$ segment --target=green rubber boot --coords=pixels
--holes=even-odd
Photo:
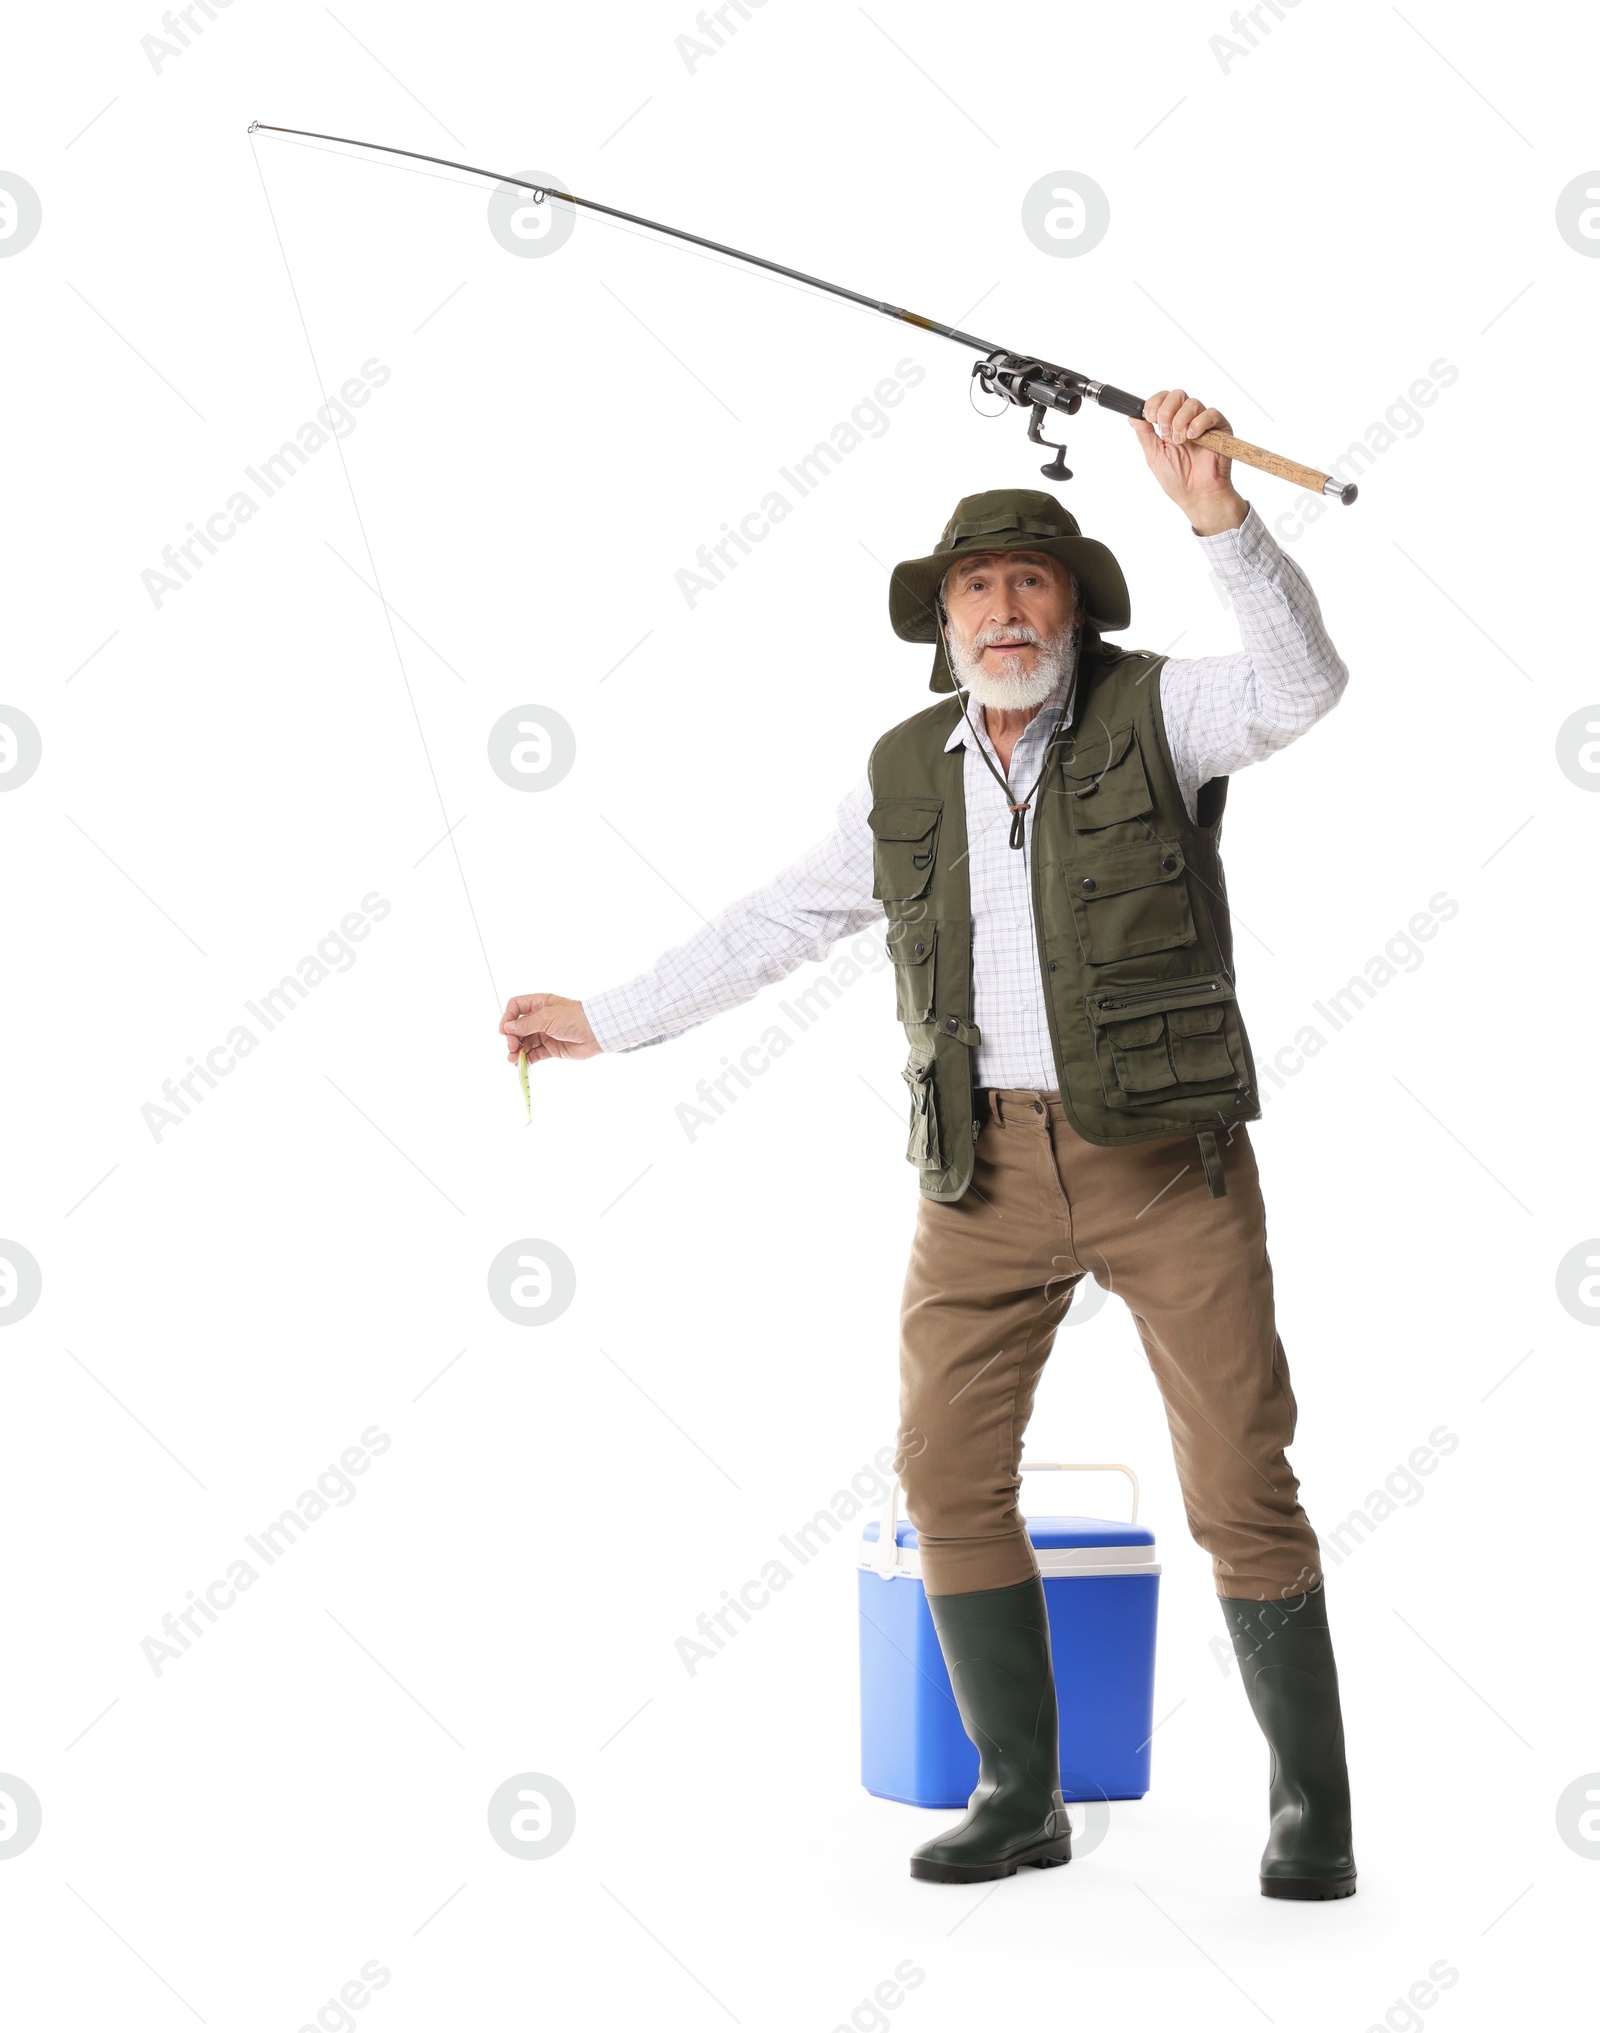
[[[911,1876],[951,1883],[971,1883],[1014,1875],[1020,1864],[1044,1867],[1071,1861],[1070,1825],[1059,1787],[1058,1717],[1044,1588],[1037,1577],[1015,1586],[927,1598],[963,1725],[980,1753],[980,1774],[965,1820],[912,1853]]]
[[[1261,1861],[1260,1890],[1265,1897],[1319,1901],[1348,1897],[1356,1891],[1349,1792],[1337,1677],[1326,1613],[1323,1583],[1314,1589],[1273,1603],[1221,1598],[1251,1707],[1272,1752],[1270,1787],[1271,1833]]]

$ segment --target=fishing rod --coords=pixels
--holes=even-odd
[[[1145,399],[1038,357],[1019,354],[961,330],[749,252],[525,178],[391,146],[253,121],[246,132],[263,131],[338,144],[434,164],[526,189],[539,206],[553,198],[724,255],[854,303],[972,349],[984,356],[972,365],[972,376],[987,393],[1029,410],[1028,440],[1055,453],[1040,470],[1046,477],[1060,482],[1073,476],[1064,462],[1065,444],[1041,435],[1046,412],[1075,415],[1087,397],[1112,412],[1134,418],[1144,417]],[[1258,469],[1319,494],[1335,496],[1347,506],[1357,498],[1357,486],[1216,429],[1184,442],[1191,449],[1204,449]]]

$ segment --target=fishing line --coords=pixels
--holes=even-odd
[[[393,619],[340,438],[333,434],[351,503],[400,673],[421,744],[445,829],[498,1011],[501,1003],[478,916],[471,895],[405,661],[399,645]],[[252,152],[267,208],[325,412],[330,408],[329,398],[257,150],[252,139]]]

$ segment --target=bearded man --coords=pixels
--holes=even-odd
[[[1043,1585],[1018,1505],[1023,1438],[1043,1364],[1078,1283],[1089,1275],[1126,1301],[1164,1399],[1190,1531],[1207,1552],[1252,1709],[1271,1749],[1270,1824],[1259,1889],[1278,1899],[1335,1900],[1356,1890],[1343,1733],[1318,1546],[1286,1456],[1297,1413],[1275,1315],[1263,1202],[1247,1123],[1260,1117],[1255,1068],[1239,1010],[1219,838],[1229,776],[1297,739],[1338,701],[1347,679],[1307,582],[1231,483],[1230,462],[1188,442],[1228,422],[1179,388],[1153,396],[1130,428],[1232,599],[1243,645],[1239,654],[1185,659],[1125,650],[1103,638],[1129,624],[1128,590],[1116,558],[1047,493],[1001,489],[961,500],[932,553],[895,568],[889,614],[899,637],[936,643],[931,690],[950,695],[884,734],[827,839],[633,980],[579,1001],[547,993],[513,997],[501,1025],[510,1058],[578,1058],[653,1045],[739,1003],[882,918],[909,1045],[910,1146],[922,1193],[902,1305],[900,1442],[897,1460],[937,1635],[981,1773],[965,1819],[912,1855],[913,1876],[965,1884],[1070,1860],[1069,1823],[1060,1791],[1057,1710]]]

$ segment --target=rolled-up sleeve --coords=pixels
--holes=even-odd
[[[1339,701],[1348,680],[1349,671],[1331,643],[1314,593],[1299,566],[1284,553],[1252,505],[1238,528],[1196,538],[1232,602],[1242,644],[1241,652],[1221,656],[1168,660],[1162,669],[1161,704],[1170,750],[1192,816],[1199,786],[1270,756],[1304,734]]]
[[[883,905],[873,897],[872,837],[866,819],[872,800],[866,777],[838,805],[834,830],[763,886],[736,900],[682,943],[664,952],[651,967],[629,980],[580,999],[601,1049],[620,1052],[660,1043],[741,1004],[808,961],[820,960],[838,940],[864,930],[883,917]]]

